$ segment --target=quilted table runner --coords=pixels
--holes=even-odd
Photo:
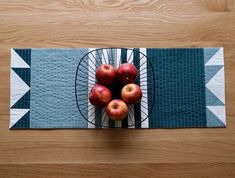
[[[53,49],[33,48],[31,49],[11,49],[10,96],[10,129],[28,129],[32,128],[36,129],[51,128],[107,128],[111,127],[134,128],[164,128],[207,127],[226,127],[225,99],[224,72],[224,65],[223,48],[127,48],[73,48]],[[134,64],[138,70],[138,75],[135,81],[141,88],[143,92],[143,96],[140,103],[132,105],[128,105],[129,114],[123,121],[113,121],[107,115],[104,108],[95,107],[90,104],[88,96],[91,87],[97,82],[95,78],[95,70],[101,64],[109,63],[116,67],[126,62]]]

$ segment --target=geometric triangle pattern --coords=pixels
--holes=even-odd
[[[27,66],[31,66],[31,49],[14,49],[17,54],[29,65]]]
[[[207,106],[208,109],[215,115],[216,115],[216,116],[219,120],[225,124],[226,124],[226,120],[225,117],[226,119],[225,114],[225,106]]]
[[[30,111],[29,113],[30,105],[30,77],[31,53],[31,49],[11,49],[11,80],[10,85],[11,83],[10,92],[10,100],[11,104],[10,115],[10,128],[29,128],[29,123]]]
[[[11,68],[30,68],[28,64],[14,49],[11,49]]]
[[[217,48],[204,48],[204,64],[206,64],[216,53],[219,49]]]
[[[221,48],[217,51],[216,52],[210,59],[209,59],[205,65],[207,66],[208,65],[224,65],[223,54],[223,48]]]
[[[207,126],[210,127],[225,127],[225,124],[219,119],[218,118],[218,117],[207,108],[206,110],[207,114],[206,112],[207,116]]]
[[[29,86],[30,84],[30,68],[12,68],[10,69],[14,70],[17,75]]]
[[[29,109],[11,109],[10,112],[10,118],[11,116],[10,121],[10,128],[14,126],[14,124],[15,124],[22,118],[23,118],[24,115],[29,112]]]
[[[205,76],[206,106],[207,122],[207,126],[210,127],[222,127],[226,126],[226,122],[225,101],[225,93],[224,72],[224,63],[223,48],[205,48],[204,51]]]
[[[22,109],[29,108],[30,108],[30,102],[29,104],[30,96],[30,90],[25,94],[24,95],[24,96],[19,99],[11,108],[17,109],[18,108]]]
[[[224,67],[222,67],[211,79],[211,81],[210,79],[206,85],[207,89],[208,89],[219,99],[224,103],[225,101],[225,95],[224,78]]]
[[[11,92],[11,100],[10,102],[12,107],[21,97],[22,97],[25,95],[30,88],[29,87],[12,69],[11,68],[11,77],[10,81],[11,87],[10,94]]]
[[[13,129],[14,127],[14,129],[19,128],[29,128],[30,116],[30,111],[28,111],[25,115],[18,120],[11,128]]]
[[[224,103],[219,99],[207,88],[206,89],[206,101],[208,106],[214,106],[212,105],[220,106],[224,106]]]
[[[205,74],[205,82],[206,84],[213,78],[211,77],[215,77],[213,76],[224,66],[222,65],[217,65],[213,66],[205,66],[206,73]]]

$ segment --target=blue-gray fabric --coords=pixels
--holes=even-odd
[[[88,51],[87,49],[62,49],[64,50],[56,49],[32,49],[31,55],[31,84],[30,88],[31,92],[30,99],[30,128],[68,128],[77,128],[75,127],[83,128],[87,128],[87,121],[83,119],[79,113],[76,105],[75,94],[75,78],[77,66],[79,61]]]

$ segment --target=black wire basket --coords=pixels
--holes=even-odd
[[[135,65],[138,70],[138,75],[134,83],[138,84],[140,86],[143,95],[141,101],[138,108],[133,105],[129,105],[128,108],[129,110],[127,118],[130,121],[126,123],[126,127],[134,127],[137,125],[139,125],[147,119],[151,113],[155,104],[154,97],[149,99],[147,95],[155,96],[155,77],[153,65],[146,55],[142,53],[140,49],[136,48],[132,49],[122,48],[101,48],[97,49],[91,50],[86,54],[82,57],[77,67],[76,75],[75,80],[75,94],[78,110],[83,118],[91,125],[95,127],[123,127],[123,125],[110,124],[110,120],[107,115],[104,108],[96,107],[92,105],[89,101],[89,93],[91,89],[97,82],[95,75],[96,69],[102,64],[110,64],[117,68],[119,66],[123,63],[131,63]],[[134,109],[139,108],[139,111],[134,114]],[[140,119],[135,119],[136,116],[140,117]],[[119,86],[113,86],[116,88]]]

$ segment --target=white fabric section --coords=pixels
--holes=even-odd
[[[96,61],[94,57],[92,56],[94,55],[95,57],[95,54],[92,55],[90,52],[88,55],[89,59],[88,60],[88,95],[89,97],[89,94],[92,88],[95,84],[95,71],[92,69],[96,69],[96,66],[94,65]],[[88,122],[88,129],[89,128],[95,128],[95,106],[93,106],[90,102],[88,97],[88,120],[89,121],[91,122]],[[89,52],[95,50],[95,48],[89,48]],[[95,53],[94,51],[93,53]]]
[[[102,49],[102,62],[103,64],[107,64],[108,62],[108,55],[107,50],[109,49]]]
[[[121,62],[121,50],[122,49],[118,48],[116,50],[116,63],[115,61],[116,65],[115,67],[118,68],[116,67],[120,66]],[[122,121],[115,121],[115,127],[121,127],[122,125]]]
[[[207,65],[224,65],[224,59],[223,52],[223,48],[220,48],[212,57],[206,64]]]
[[[105,106],[104,109],[103,107],[101,112],[103,113],[101,119],[101,124],[103,128],[107,128],[109,125],[109,119],[108,115],[107,115],[105,110],[106,110]]]
[[[109,119],[106,113],[105,108],[102,108],[102,113],[104,113],[102,116],[101,121],[101,125],[105,127],[104,128],[108,126],[109,126]],[[102,49],[102,64],[110,63],[107,61],[109,61],[108,56],[108,51],[107,50],[109,49]]]
[[[122,125],[122,121],[115,121],[115,127],[121,127]]]
[[[116,50],[116,62],[117,66],[116,67],[120,66],[121,62],[121,49],[119,48],[117,49]]]
[[[213,77],[206,85],[207,88],[218,98],[224,103],[225,103],[225,91],[224,74],[224,67],[222,67]]]
[[[134,110],[134,105],[132,104],[133,105],[129,105],[128,108],[129,111],[128,116],[128,125],[132,125],[134,126],[130,126],[127,128],[132,128],[136,127],[133,125],[135,125]],[[133,50],[127,50],[127,57],[128,63],[133,63],[133,59],[134,53],[133,55]]]
[[[13,125],[14,127],[14,124],[22,118],[29,110],[30,109],[10,109],[10,123],[9,127],[10,129]]]
[[[147,58],[145,56],[141,56],[139,57],[143,59],[140,60],[140,78],[140,86],[143,91],[144,91],[143,96],[141,102],[141,120],[145,120],[141,123],[141,128],[149,128],[149,120],[147,116],[148,116],[148,109],[145,108],[148,108],[148,102],[147,85]],[[140,52],[141,52],[146,55],[146,48],[140,48]]]
[[[132,104],[133,105],[128,105],[128,112],[129,110],[128,117],[128,125],[131,125],[127,128],[135,128],[135,124],[134,126],[135,122],[134,111],[134,105]]]
[[[207,107],[212,113],[218,117],[218,119],[220,119],[226,126],[226,117],[225,106],[207,106]]]
[[[25,95],[28,90],[29,92],[30,87],[14,72],[15,71],[11,69],[10,86],[11,84],[10,91],[10,105],[11,107],[21,98]]]
[[[14,49],[11,49],[11,67],[14,68],[30,68],[28,64],[16,53]]]

